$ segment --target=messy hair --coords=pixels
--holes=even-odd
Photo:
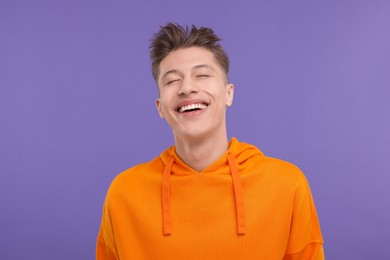
[[[159,74],[159,66],[161,62],[170,52],[181,48],[196,47],[202,47],[212,52],[217,62],[226,74],[227,77],[229,69],[229,59],[227,54],[219,43],[221,39],[216,35],[212,29],[205,27],[197,27],[193,25],[190,29],[188,26],[182,26],[178,24],[170,23],[162,27],[153,37],[150,46],[150,56],[152,64],[152,73],[155,80],[157,81]]]

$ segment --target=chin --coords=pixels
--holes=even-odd
[[[188,131],[188,128],[186,131],[182,131],[179,133],[175,134],[176,137],[183,140],[199,140],[204,138],[210,135],[205,129],[198,129],[200,130],[191,129],[191,131]]]

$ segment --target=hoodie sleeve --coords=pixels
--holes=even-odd
[[[118,259],[115,254],[113,250],[106,245],[104,241],[98,238],[97,240],[96,251],[96,260],[114,260]]]
[[[324,259],[323,241],[318,218],[314,203],[309,186],[305,178],[302,173],[301,176],[300,181],[296,189],[291,221],[289,241],[284,259],[286,260],[303,259],[308,259],[319,260]]]
[[[96,260],[114,260],[119,259],[116,252],[115,248],[115,240],[113,228],[111,220],[110,212],[108,202],[108,197],[107,197],[103,207],[102,219],[96,245]]]

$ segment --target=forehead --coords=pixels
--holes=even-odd
[[[170,52],[161,62],[159,68],[160,75],[162,75],[166,72],[172,70],[176,70],[181,71],[190,70],[200,65],[206,65],[211,67],[215,69],[220,68],[212,52],[204,48],[198,47],[189,47],[187,48],[181,48],[177,50]]]

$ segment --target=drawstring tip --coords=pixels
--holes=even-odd
[[[238,227],[237,234],[240,235],[245,235],[245,227]]]
[[[173,233],[172,232],[170,229],[166,229],[166,227],[163,231],[163,235],[165,236],[169,236]]]

